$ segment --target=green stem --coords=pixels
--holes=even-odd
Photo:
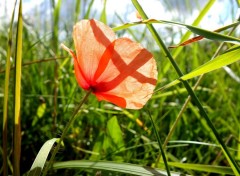
[[[184,85],[186,89],[198,108],[201,114],[205,119],[209,127],[210,127],[219,143],[220,143],[221,147],[229,160],[231,166],[234,171],[235,169],[237,173],[240,174],[240,170],[238,165],[237,163],[230,154],[225,144],[215,128],[213,124],[209,118],[207,114],[199,100],[190,86],[187,81],[182,80],[182,82]],[[169,60],[176,71],[178,73],[179,77],[183,76],[183,74],[172,56],[170,53],[162,40],[155,29],[151,24],[146,24],[149,30],[153,36],[159,46],[163,51],[165,55]],[[140,5],[137,0],[132,0],[132,2],[137,10],[144,20],[148,19],[147,15],[145,13]]]
[[[93,91],[88,91],[86,95],[84,96],[79,105],[74,112],[69,122],[67,123],[59,140],[56,147],[55,148],[52,155],[51,156],[51,157],[48,164],[47,163],[46,167],[43,172],[43,176],[45,176],[47,173],[50,167],[52,167],[54,158],[55,158],[55,156],[59,149],[61,144],[67,133],[69,129],[75,120],[79,111],[84,103],[85,103],[87,99],[91,93]]]
[[[150,112],[149,111],[149,116],[151,120],[154,132],[157,138],[158,144],[162,155],[165,166],[168,176],[171,176],[169,166],[168,168],[167,160],[165,155],[164,150],[161,143],[160,137],[156,129],[155,124],[151,116]]]

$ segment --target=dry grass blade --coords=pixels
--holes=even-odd
[[[14,15],[15,14],[16,0],[14,6],[14,7],[10,24],[8,36],[7,57],[6,60],[5,81],[4,84],[4,96],[3,115],[3,175],[6,176],[8,175],[7,155],[7,142],[8,138],[7,133],[8,115],[8,101],[9,95],[8,97],[9,91],[9,86],[10,68],[11,64],[10,59],[11,55],[12,43],[12,30]]]
[[[14,96],[15,100],[14,101],[14,130],[13,153],[14,157],[13,166],[14,170],[13,171],[15,176],[19,176],[20,174],[20,163],[21,143],[21,128],[20,117],[21,97],[21,81],[22,53],[22,39],[23,29],[22,10],[22,1],[20,0],[18,16],[18,18],[16,44],[15,57],[16,55],[15,62],[15,81],[14,90],[15,88]]]

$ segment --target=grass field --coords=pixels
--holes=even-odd
[[[34,162],[38,160],[38,165],[33,165],[35,170],[28,175],[168,175],[240,175],[240,62],[239,33],[236,10],[238,6],[237,1],[233,1],[227,9],[231,20],[221,35],[208,31],[209,26],[200,26],[202,20],[208,17],[208,13],[218,1],[208,0],[203,6],[199,6],[199,1],[184,1],[186,15],[192,15],[193,9],[199,14],[189,24],[182,20],[182,16],[170,21],[162,21],[167,19],[158,18],[150,22],[137,0],[132,0],[129,8],[141,15],[143,22],[133,23],[120,14],[114,14],[110,19],[108,15],[107,0],[101,1],[102,5],[97,11],[94,7],[95,0],[74,0],[69,4],[64,1],[58,1],[49,1],[49,10],[43,11],[35,9],[28,16],[24,14],[25,1],[17,3],[13,19],[3,21],[0,30],[0,114],[2,114],[1,153],[0,163],[4,163],[0,170],[0,175],[20,175],[27,174]],[[158,79],[155,93],[143,108],[139,110],[133,110],[118,107],[111,103],[104,101],[99,102],[92,93],[85,101],[78,113],[74,112],[87,92],[80,88],[75,78],[72,57],[60,47],[61,42],[73,49],[72,28],[75,23],[81,19],[93,19],[101,21],[114,29],[118,37],[126,36],[141,44],[153,54],[158,66]],[[209,38],[175,48],[168,48],[197,35]],[[60,138],[69,121],[74,116],[75,120],[71,125],[64,137],[59,150],[56,150],[57,141],[53,138]],[[53,143],[46,144],[42,151],[41,156],[36,157],[44,143],[52,139]],[[165,9],[171,9],[172,4],[165,1],[161,1]],[[179,78],[180,84],[164,87]],[[54,150],[57,152],[52,166],[50,161]],[[192,71],[200,66],[204,67],[197,73]],[[181,14],[180,7],[173,12]],[[181,23],[178,28],[173,22]],[[189,74],[184,77],[188,73],[194,73],[193,77]],[[223,69],[219,67],[229,65]],[[154,0],[149,0],[150,5]],[[220,24],[219,28],[224,26]]]

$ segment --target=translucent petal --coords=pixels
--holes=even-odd
[[[89,84],[84,77],[79,65],[78,62],[77,58],[74,52],[63,44],[61,44],[61,47],[67,51],[74,58],[74,66],[75,74],[77,81],[80,86],[81,87],[86,90],[88,90],[90,86]]]
[[[101,94],[106,95],[110,95],[118,97],[124,98],[126,102],[126,108],[135,109],[139,109],[143,107],[150,98],[152,94],[156,84],[157,80],[157,68],[155,60],[153,58],[151,53],[137,43],[130,40],[126,38],[121,38],[115,40],[112,44],[108,46],[100,61],[99,65],[94,77],[95,81],[94,91],[97,92],[96,97],[100,96]],[[104,96],[100,97],[104,100]]]
[[[102,23],[92,19],[93,20],[82,20],[75,25],[73,31],[73,37],[76,51],[77,59],[79,65],[79,69],[81,70],[84,75],[83,76],[90,85],[93,80],[93,77],[99,64],[99,61],[105,50],[112,42],[115,39],[115,35],[111,28],[107,26]],[[79,79],[81,78],[76,78]]]

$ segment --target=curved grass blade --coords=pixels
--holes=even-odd
[[[171,46],[168,48],[175,48],[181,46],[185,46],[194,42],[200,41],[200,40],[204,39],[204,37],[200,35],[198,36],[197,36],[183,42],[182,42],[176,46]],[[240,24],[237,22],[235,23],[231,24],[215,30],[212,32],[220,32],[232,27],[238,27],[236,26]],[[220,39],[215,39],[218,40],[222,40]]]
[[[4,93],[3,98],[4,96],[3,114],[3,138],[2,136],[3,144],[3,175],[6,176],[8,175],[8,171],[7,156],[8,156],[7,151],[7,145],[8,137],[7,133],[8,119],[8,106],[9,90],[9,86],[10,70],[11,64],[10,59],[11,55],[12,43],[12,32],[14,16],[16,7],[16,2],[18,1],[15,1],[11,19],[10,24],[8,35],[7,56],[6,59],[5,80],[4,83]]]
[[[240,46],[233,46],[223,54],[208,62],[199,67],[191,72],[187,74],[180,78],[183,80],[186,80],[200,75],[206,73],[207,73],[222,67],[233,63],[239,60],[240,60]]]
[[[42,146],[35,159],[33,164],[32,165],[30,170],[27,175],[28,176],[39,176],[41,173],[46,162],[48,156],[54,144],[58,139],[59,138],[53,138],[53,139],[46,141],[43,146]]]
[[[221,55],[217,56],[215,59],[211,60],[204,64],[187,74],[186,74],[178,79],[164,86],[158,90],[157,91],[166,89],[179,83],[184,80],[187,80],[201,75],[212,71],[220,68],[227,65],[231,64],[240,60],[240,46],[236,45],[232,47],[231,48]]]
[[[128,174],[144,176],[152,176],[154,175],[165,176],[167,175],[166,171],[149,167],[126,163],[119,163],[111,161],[95,161],[79,160],[76,160],[72,161],[58,162],[53,165],[53,169],[67,169],[72,168],[77,169],[75,168],[82,169],[80,168],[89,169],[96,169],[100,170],[118,172]],[[174,176],[178,176],[182,175],[182,174],[174,172],[172,172],[171,175]]]
[[[151,24],[155,23],[162,24],[169,24],[181,26],[185,27],[191,31],[192,32],[205,38],[212,40],[220,41],[225,42],[236,44],[240,45],[240,39],[239,39],[235,37],[229,36],[215,32],[207,30],[194,26],[172,21],[163,20],[149,19],[145,19],[147,20],[137,21],[139,22],[125,23],[124,25],[117,27],[113,28],[114,31],[120,30],[131,27],[136,25],[143,24]],[[235,26],[240,24],[240,20],[236,22],[231,24],[223,27],[217,30],[219,32]]]
[[[20,116],[21,100],[21,79],[22,59],[22,39],[23,29],[22,10],[22,1],[20,0],[19,7],[18,15],[17,30],[16,43],[15,56],[15,75],[14,94],[14,127],[13,146],[13,155],[14,159],[13,164],[13,172],[15,176],[19,176],[20,174],[20,164],[21,144],[21,120]]]
[[[234,175],[233,171],[232,171],[231,167],[219,166],[208,165],[198,164],[181,163],[172,162],[168,162],[170,166],[175,166],[173,167],[181,168],[185,170],[193,170],[198,171],[211,173],[216,174],[220,174],[224,175],[225,174],[230,175]]]

